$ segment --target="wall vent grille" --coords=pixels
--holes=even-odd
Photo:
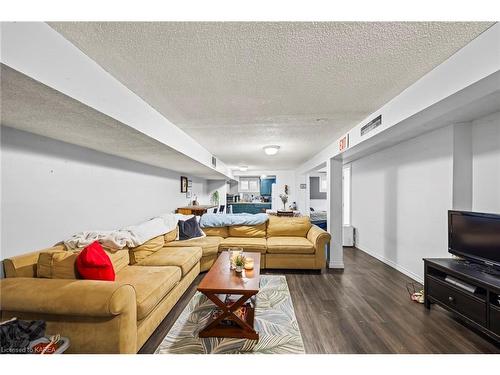
[[[377,127],[381,125],[382,121],[382,115],[379,115],[379,116],[372,120],[361,128],[361,137],[371,131]]]

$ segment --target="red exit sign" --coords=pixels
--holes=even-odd
[[[339,145],[339,151],[343,151],[349,147],[349,134],[346,134],[341,140],[340,138]]]

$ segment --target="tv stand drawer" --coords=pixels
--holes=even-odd
[[[470,296],[465,292],[462,292],[445,282],[431,276],[428,276],[428,296],[432,298],[453,310],[483,326],[486,326],[486,303],[477,298]]]
[[[491,305],[490,308],[490,330],[494,332],[496,334],[500,336],[500,307],[495,306]]]

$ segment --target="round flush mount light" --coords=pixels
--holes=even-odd
[[[240,171],[244,171],[243,172],[248,170],[248,166],[240,166],[239,169]]]
[[[263,147],[264,152],[268,155],[275,155],[279,152],[280,148],[280,146],[276,145],[271,145]]]

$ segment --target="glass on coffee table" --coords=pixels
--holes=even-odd
[[[243,249],[238,247],[232,247],[234,248],[229,248],[227,249],[229,256],[230,265],[230,269],[232,270],[236,268],[235,262],[237,257],[243,254]]]

